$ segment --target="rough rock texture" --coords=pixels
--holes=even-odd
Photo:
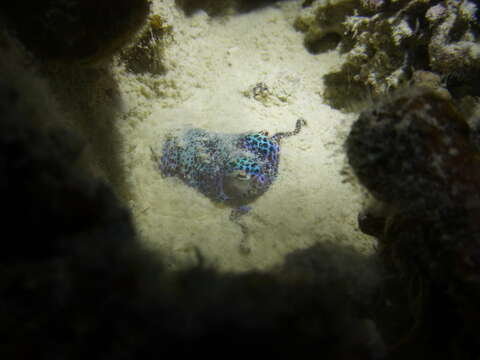
[[[336,34],[341,48],[347,52],[344,63],[339,70],[325,76],[326,87],[325,98],[333,107],[348,108],[356,100],[362,100],[383,95],[411,79],[412,72],[416,70],[431,71],[441,76],[444,83],[438,86],[446,85],[454,96],[479,95],[479,90],[475,86],[480,76],[480,46],[478,36],[480,28],[478,20],[479,12],[475,2],[448,0],[441,1],[409,0],[388,1],[378,0],[345,0],[332,2],[326,1],[314,1],[297,20],[297,27],[306,33],[306,45],[314,43],[316,48],[321,48],[321,40],[331,33]]]
[[[312,53],[317,53],[336,47],[341,40],[346,41],[345,34],[346,29],[344,23],[347,17],[353,15],[355,9],[359,4],[353,0],[339,0],[329,1],[317,0],[306,5],[295,21],[294,25],[296,29],[305,33],[305,37],[304,42],[307,49]]]
[[[480,190],[478,182],[472,180],[480,178],[478,150],[477,146],[472,140],[474,135],[467,121],[450,100],[442,98],[435,91],[420,89],[409,89],[395,95],[388,100],[362,113],[352,127],[346,146],[349,161],[361,183],[373,193],[379,200],[401,206],[429,208],[476,199],[475,194]]]
[[[401,307],[400,295],[409,304],[410,314],[397,323],[404,323],[404,341],[399,346],[400,358],[407,356],[405,352],[417,346],[432,346],[425,343],[425,338],[443,344],[434,351],[445,352],[441,356],[458,359],[472,359],[478,357],[478,322],[480,318],[480,218],[480,157],[477,129],[471,127],[466,119],[452,102],[431,89],[411,89],[399,93],[362,113],[350,132],[346,145],[349,161],[360,181],[383,205],[378,204],[359,215],[359,229],[378,237],[380,254],[395,281],[390,286],[397,294],[390,309]],[[389,329],[383,332],[390,341]]]

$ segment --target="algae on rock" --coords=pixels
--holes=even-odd
[[[172,38],[172,27],[160,14],[154,14],[150,16],[146,25],[140,33],[133,46],[122,52],[121,57],[125,63],[128,70],[134,73],[140,73],[163,74],[165,70],[162,60],[164,47]]]

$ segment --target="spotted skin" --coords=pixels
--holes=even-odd
[[[169,138],[164,145],[159,163],[160,170],[163,176],[167,177],[172,176],[180,179],[188,185],[196,189],[214,201],[225,203],[243,209],[237,213],[244,213],[245,205],[249,203],[268,190],[277,177],[280,154],[280,142],[282,138],[298,134],[301,129],[306,123],[302,118],[296,121],[296,127],[294,131],[276,134],[270,137],[267,132],[240,134],[229,134],[215,133],[200,129],[189,129],[179,136]]]

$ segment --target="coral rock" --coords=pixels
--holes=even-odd
[[[477,147],[472,140],[472,132],[466,120],[450,101],[430,90],[419,89],[401,93],[368,111],[364,111],[352,128],[346,144],[349,161],[361,183],[381,201],[413,207],[419,203],[430,206],[448,205],[459,201],[463,203],[467,200],[480,202],[480,197],[475,195],[480,193],[480,154]]]

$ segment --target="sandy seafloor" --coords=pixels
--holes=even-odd
[[[313,55],[304,48],[302,34],[294,30],[293,23],[300,8],[301,1],[284,3],[243,14],[211,18],[203,11],[188,17],[170,1],[154,0],[153,12],[162,15],[173,27],[173,39],[161,55],[167,73],[160,75],[138,75],[129,73],[120,63],[113,71],[119,84],[123,105],[123,113],[116,125],[122,140],[120,155],[125,172],[125,187],[123,196],[132,210],[139,235],[148,247],[158,249],[166,255],[169,267],[176,268],[198,262],[197,249],[206,262],[225,270],[244,271],[250,269],[265,269],[281,263],[286,254],[322,241],[332,241],[348,243],[364,252],[372,251],[373,241],[358,230],[356,221],[362,198],[359,189],[346,182],[341,172],[346,163],[342,145],[349,128],[356,115],[342,113],[323,103],[321,95],[323,90],[322,75],[340,65],[341,57],[336,51]],[[217,204],[175,178],[162,178],[151,153],[150,146],[160,150],[167,135],[175,129],[193,126],[217,132],[240,132],[266,130],[272,133],[293,130],[296,120],[302,116],[309,124],[298,135],[283,140],[279,175],[272,187],[252,204],[252,211],[240,219],[248,228],[247,244],[251,251],[248,255],[239,250],[243,236],[240,227],[229,220],[230,208]],[[269,102],[262,102],[251,96],[253,86],[262,81],[270,88]]]

